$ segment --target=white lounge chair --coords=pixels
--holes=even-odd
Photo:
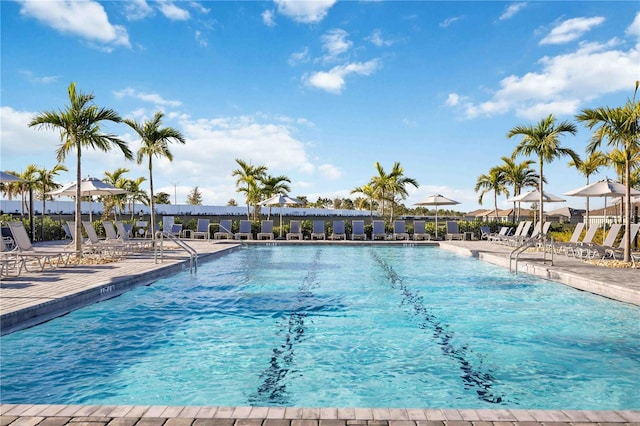
[[[267,239],[271,240],[274,239],[273,226],[273,220],[263,220],[261,223],[261,229],[259,233],[257,234],[257,238],[258,240]]]
[[[619,247],[614,247],[604,248],[603,259],[609,258],[617,260],[618,256],[623,256],[624,252],[624,247],[627,235],[627,229],[625,232],[618,246]],[[631,224],[630,227],[625,227],[631,231],[630,239],[633,243],[637,235],[640,228],[640,224]]]
[[[250,220],[241,220],[239,226],[239,232],[235,234],[235,239],[239,240],[246,239],[253,240],[252,225]]]
[[[567,247],[573,245],[577,243],[585,227],[585,223],[581,222],[576,225],[569,241],[563,242],[554,242],[553,246],[553,250],[554,250],[556,254],[566,254]]]
[[[289,224],[290,228],[289,232],[287,232],[286,237],[287,240],[294,240],[292,239],[302,240],[303,236],[301,228],[301,221],[297,220],[291,220]]]
[[[331,237],[332,240],[346,240],[345,224],[344,220],[334,220],[333,223],[333,229]]]
[[[394,226],[393,239],[396,240],[409,240],[409,235],[406,231],[405,226],[405,221],[403,220],[397,220],[395,221],[394,222]]]
[[[387,239],[387,233],[386,235],[385,225],[383,220],[373,220],[372,223],[372,240],[380,239],[385,240]]]
[[[128,247],[121,242],[113,241],[101,240],[98,236],[92,223],[88,221],[81,221],[88,238],[88,245],[93,251],[95,253],[106,255],[114,257],[118,257],[130,250]]]
[[[214,239],[233,239],[234,235],[232,232],[232,220],[225,220],[220,220],[219,226],[219,230],[214,233]]]
[[[575,252],[577,257],[588,259],[593,259],[599,255],[603,256],[606,249],[613,247],[616,238],[623,226],[622,224],[613,224],[610,228],[604,241],[601,245],[595,244],[594,243],[588,244],[580,248]]]
[[[32,245],[27,232],[22,222],[7,222],[15,243],[15,250],[25,259],[24,268],[28,271],[26,260],[31,259],[36,260],[42,272],[48,264],[52,269],[59,265],[67,265],[70,257],[73,252],[65,250],[45,249],[36,250]],[[58,259],[55,265],[53,259]]]
[[[592,244],[592,241],[598,229],[598,226],[591,226],[586,233],[582,241],[572,244],[565,244],[565,255],[567,256],[571,255],[575,257],[580,249],[589,245]]]
[[[367,238],[364,227],[364,221],[362,220],[353,220],[352,223],[352,230],[351,239],[354,240],[358,239],[363,241],[367,239]]]
[[[326,238],[325,227],[325,222],[322,220],[314,220],[313,225],[313,231],[311,235],[311,239],[314,240],[319,239],[323,240]]]

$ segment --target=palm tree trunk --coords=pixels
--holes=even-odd
[[[544,218],[543,195],[543,161],[542,157],[540,157],[539,162],[540,169],[539,188],[539,193],[540,191],[539,197],[540,201],[539,214],[539,221],[541,224],[544,222]]]
[[[630,162],[628,157],[625,162],[625,187],[626,185],[625,194],[625,210],[624,214],[625,218],[624,222],[626,227],[626,231],[624,235],[625,240],[624,243],[624,262],[630,262],[631,258],[630,257],[631,237],[630,233],[631,215],[631,201],[630,192],[631,188],[630,169]]]
[[[498,192],[494,191],[494,204],[496,217],[496,221],[499,221],[499,217],[497,203],[497,193]]]
[[[155,205],[153,188],[152,165],[152,156],[153,155],[149,154],[149,160],[150,194],[151,198],[150,203],[151,208],[150,215],[150,227],[152,235],[152,240],[156,241],[155,240]]]
[[[81,146],[79,143],[79,141],[73,140],[77,148],[77,159],[76,182],[76,193],[75,202],[76,206],[75,219],[75,241],[74,239],[76,255],[80,259],[82,256],[82,244],[81,221],[81,152]]]

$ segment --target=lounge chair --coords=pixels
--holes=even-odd
[[[131,229],[128,229],[128,225],[120,221],[116,221],[115,224],[118,234],[119,239],[126,243],[132,243],[137,244],[140,249],[153,248],[153,239],[131,238],[132,234]]]
[[[323,240],[326,238],[325,229],[325,222],[322,220],[314,220],[313,225],[313,231],[311,235],[311,240],[314,240],[319,239]]]
[[[106,237],[107,242],[119,243],[123,245],[128,251],[136,251],[144,246],[138,242],[129,240],[125,241],[122,237],[119,236],[113,223],[109,221],[103,221],[102,223],[105,231]],[[122,233],[126,235],[126,231]]]
[[[136,230],[134,233],[136,237],[141,238],[147,238],[148,236],[148,226],[149,226],[147,221],[136,221],[135,226]]]
[[[585,223],[581,222],[576,225],[570,239],[566,242],[554,242],[553,249],[556,254],[566,254],[566,250],[568,246],[572,245],[577,243],[585,227]]]
[[[491,235],[490,227],[488,226],[481,226],[480,229],[480,240],[489,240],[489,238]]]
[[[372,225],[372,240],[380,239],[385,240],[387,239],[387,233],[386,235],[385,225],[383,220],[373,220]]]
[[[225,220],[220,220],[219,227],[219,231],[214,233],[214,239],[233,239],[234,235],[232,232],[232,220]]]
[[[362,220],[353,220],[352,223],[352,230],[351,239],[354,240],[358,239],[363,241],[367,239],[367,238],[364,227],[364,221]]]
[[[195,231],[192,232],[192,238],[197,239],[195,238],[201,237],[207,240],[211,239],[210,238],[210,220],[208,219],[198,219],[197,223],[197,227]]]
[[[261,223],[261,229],[259,233],[257,235],[257,239],[260,240],[267,239],[272,240],[274,239],[273,226],[273,220],[263,220]]]
[[[511,229],[512,228],[505,226],[501,227],[498,233],[492,233],[488,236],[488,240],[491,241],[498,242],[502,241],[505,237],[509,236],[509,233]],[[524,226],[524,222],[520,222],[523,224]]]
[[[588,230],[583,239],[583,240],[574,244],[565,244],[565,248],[564,251],[566,256],[569,256],[570,254],[575,257],[580,249],[589,245],[592,244],[592,241],[598,229],[598,226],[591,226]]]
[[[122,242],[114,241],[101,240],[98,236],[92,223],[88,221],[81,221],[88,238],[88,245],[94,253],[107,255],[117,257],[125,253],[130,250],[130,246],[128,247],[124,244]]]
[[[334,220],[333,223],[333,229],[331,237],[332,240],[346,240],[345,224],[344,220]]]
[[[525,239],[528,238],[529,233],[532,223],[531,221],[524,221],[519,224],[515,231],[512,235],[508,235],[500,239],[499,241],[508,245],[517,245]]]
[[[301,240],[303,239],[303,235],[301,229],[301,222],[298,220],[291,220],[289,224],[290,228],[289,232],[287,232],[286,236],[286,240],[290,240],[294,239]]]
[[[175,217],[173,216],[163,216],[162,221],[162,230],[171,232],[171,230],[175,222]]]
[[[62,224],[63,230],[65,233],[65,239],[72,239],[72,237],[71,232],[67,223],[66,222]]]
[[[17,250],[17,246],[10,250],[5,243],[5,239],[0,237],[0,277],[10,275],[10,271],[14,271],[15,276],[19,276],[23,269],[27,268],[26,261],[27,257],[20,254],[21,253]]]
[[[241,220],[239,226],[239,232],[235,234],[235,239],[240,240],[245,239],[252,240],[253,238],[252,228],[251,221],[249,220]]]
[[[7,222],[15,243],[15,249],[24,260],[24,267],[28,272],[26,260],[32,259],[37,261],[41,272],[48,264],[52,269],[61,264],[67,265],[70,257],[73,252],[65,250],[43,249],[36,250],[32,245],[26,230],[22,222]],[[58,259],[55,266],[52,259]]]
[[[183,224],[181,224],[173,223],[167,232],[177,238],[181,238],[183,231]]]
[[[426,225],[425,221],[421,220],[422,221],[414,221],[414,225],[413,240],[431,240],[431,235],[428,233],[426,233]]]
[[[612,247],[604,249],[603,259],[609,258],[616,260],[619,254],[621,257],[624,253],[624,247],[627,234],[627,229],[625,232],[618,246],[619,247]],[[631,224],[631,226],[626,228],[630,229],[631,234],[630,237],[631,241],[634,241],[638,232],[640,228],[640,224]]]
[[[446,232],[445,239],[449,241],[454,240],[462,240],[464,236],[460,231],[458,222],[454,221],[447,221],[446,224]]]
[[[405,226],[405,221],[403,220],[397,220],[395,221],[394,222],[394,226],[393,239],[396,240],[409,240],[409,235],[406,231]]]
[[[576,257],[587,259],[593,259],[599,255],[601,256],[604,255],[605,250],[612,247],[623,225],[621,224],[613,224],[610,228],[604,241],[601,245],[591,243],[580,248],[575,252]]]

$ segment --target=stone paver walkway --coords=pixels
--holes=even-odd
[[[247,407],[196,407],[44,405],[0,404],[0,426],[202,426],[463,426],[552,425],[556,426],[621,425],[640,426],[640,411],[509,410],[505,409],[485,410],[429,409]],[[79,307],[115,296],[136,286],[149,283],[163,276],[189,267],[189,258],[181,251],[168,251],[162,263],[154,263],[152,254],[130,256],[118,262],[102,265],[74,266],[2,279],[0,286],[0,330],[3,334],[44,321]],[[520,258],[518,270],[537,275],[612,298],[640,305],[640,270],[603,268],[562,256],[555,257],[553,266],[541,262],[539,254],[527,253]],[[441,248],[476,257],[503,267],[509,267],[509,248],[492,243],[477,241],[440,242]],[[202,241],[189,242],[200,252],[201,262],[238,246],[228,243],[218,244]]]

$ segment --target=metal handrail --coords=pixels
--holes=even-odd
[[[540,242],[542,242],[543,254],[543,264],[546,264],[547,235],[540,233],[523,241],[523,243],[511,251],[509,258],[509,271],[512,272],[512,261],[515,260],[515,267],[513,272],[517,275],[518,269],[518,262],[520,254],[529,248],[536,246]],[[551,266],[553,266],[553,251],[554,240],[552,236],[550,240],[551,246],[551,260]]]
[[[198,263],[198,255],[197,251],[183,240],[175,235],[167,231],[158,231],[156,234],[156,238],[160,241],[159,250],[157,245],[155,246],[154,255],[154,259],[155,263],[158,263],[158,249],[160,252],[160,261],[161,263],[164,255],[163,251],[163,243],[165,238],[170,240],[175,243],[181,248],[188,253],[190,260],[190,272],[197,271]]]

